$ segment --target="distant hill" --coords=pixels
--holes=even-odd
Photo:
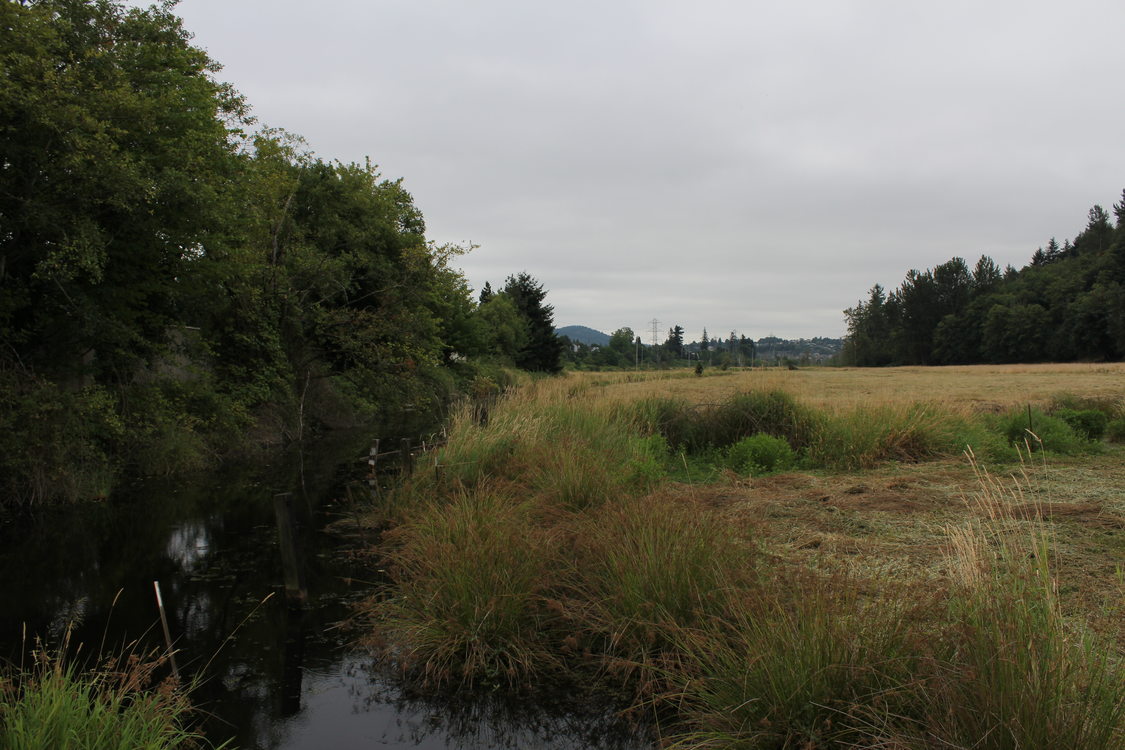
[[[610,336],[604,333],[585,326],[575,325],[555,329],[558,336],[567,336],[572,342],[584,343],[588,345],[593,345],[604,346],[609,344]]]

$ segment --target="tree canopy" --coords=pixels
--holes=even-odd
[[[344,164],[311,155],[300,137],[254,124],[239,93],[215,78],[219,66],[193,44],[170,2],[140,10],[107,0],[0,0],[0,408],[0,490],[31,499],[57,494],[66,461],[78,477],[83,454],[91,467],[133,462],[147,469],[229,452],[232,436],[256,435],[263,440],[298,439],[309,426],[351,423],[410,404],[434,402],[455,378],[473,378],[472,357],[491,357],[537,371],[557,372],[560,350],[544,288],[525,272],[509,278],[502,293],[483,290],[479,304],[454,260],[469,248],[428,242],[423,215],[402,181],[385,179],[371,162]],[[93,494],[96,488],[75,486],[63,494]],[[32,476],[48,477],[39,489],[26,489]]]
[[[1071,241],[1065,241],[1061,247],[1054,238],[1033,253],[1027,266],[1002,273],[993,260],[983,255],[971,270],[963,258],[955,258],[926,271],[911,270],[898,288],[888,293],[877,283],[866,298],[844,312],[849,326],[844,360],[855,365],[922,364],[953,364],[1125,359],[1125,191],[1115,207],[1116,227],[1103,207],[1095,206],[1088,213],[1086,227]]]

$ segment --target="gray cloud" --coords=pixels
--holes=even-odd
[[[1125,185],[1125,151],[1118,144],[1125,116],[1113,88],[1125,57],[1120,41],[1125,5],[1115,1],[902,3],[883,0],[781,4],[758,2],[475,2],[326,0],[315,7],[286,0],[183,0],[178,9],[199,44],[227,67],[221,75],[244,93],[263,122],[303,134],[321,157],[351,161],[370,156],[388,177],[405,177],[437,241],[472,241],[481,247],[461,260],[474,286],[526,269],[548,287],[558,323],[647,331],[650,319],[700,332],[797,337],[843,333],[842,313],[876,282],[895,287],[908,269],[930,267],[957,255],[1022,265],[1050,236],[1069,237],[1081,229],[1089,206],[1114,202]]]

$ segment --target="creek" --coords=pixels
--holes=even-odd
[[[371,592],[375,566],[359,552],[364,540],[348,497],[367,484],[354,481],[362,474],[370,436],[338,435],[301,454],[291,454],[265,470],[228,469],[202,478],[138,480],[116,489],[105,502],[54,508],[0,524],[0,659],[26,664],[26,651],[37,636],[48,646],[57,646],[69,629],[72,659],[84,654],[159,649],[163,641],[152,581],[159,581],[181,672],[203,678],[193,697],[202,710],[204,731],[213,742],[228,740],[244,750],[323,750],[327,748],[458,748],[466,750],[605,748],[615,750],[641,750],[654,747],[608,710],[575,711],[552,704],[519,705],[479,695],[436,697],[412,695],[391,671],[353,643],[356,634],[339,625],[351,615],[355,602]],[[302,610],[286,605],[273,497],[291,492],[309,597]]]

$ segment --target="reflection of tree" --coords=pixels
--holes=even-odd
[[[27,623],[29,637],[49,634],[52,623],[58,636],[77,620],[71,642],[86,644],[84,655],[103,643],[111,652],[139,640],[138,649],[163,648],[151,581],[160,580],[183,675],[203,680],[195,695],[208,736],[246,749],[292,747],[294,732],[317,732],[331,748],[334,727],[324,719],[326,701],[343,701],[364,720],[401,728],[401,747],[463,747],[640,748],[630,727],[604,710],[542,704],[510,705],[500,701],[405,695],[401,684],[365,665],[368,659],[346,653],[348,634],[332,626],[352,614],[351,602],[367,592],[351,589],[346,581],[365,579],[359,561],[340,550],[341,541],[320,531],[332,515],[324,500],[339,496],[340,483],[350,476],[339,468],[366,453],[371,435],[354,435],[311,447],[300,459],[211,476],[195,484],[149,479],[117,493],[105,504],[74,507],[23,524],[0,528],[0,580],[5,580],[5,601],[0,610],[0,656],[18,661],[22,623]],[[281,594],[281,571],[272,506],[274,492],[303,490],[309,512],[300,532],[307,555],[311,607],[301,613],[288,610]],[[405,423],[383,429],[382,438],[422,434],[422,426]]]
[[[415,692],[393,674],[376,666],[361,666],[357,663],[352,666],[353,674],[367,672],[368,681],[352,690],[360,710],[373,711],[392,706],[397,718],[396,727],[402,730],[402,746],[435,746],[431,740],[440,739],[443,747],[471,749],[512,750],[533,747],[557,750],[583,749],[616,750],[640,750],[653,747],[653,741],[645,739],[648,730],[607,707],[612,701],[577,700],[571,695],[543,695],[533,699],[506,699],[489,694],[473,695],[454,693],[423,695]]]

